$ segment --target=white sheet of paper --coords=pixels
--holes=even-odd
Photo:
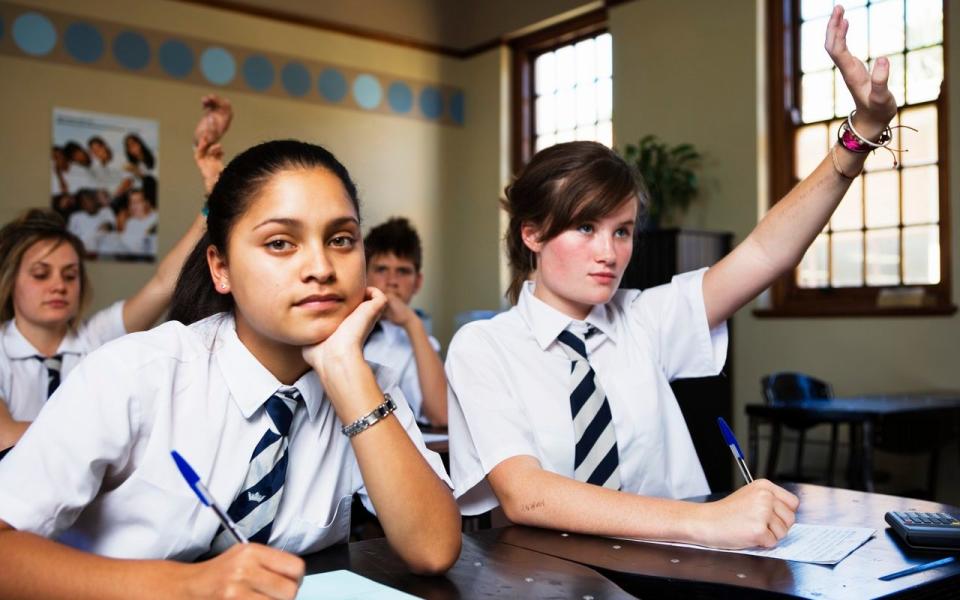
[[[835,565],[858,548],[875,535],[876,529],[857,527],[842,527],[802,524],[797,523],[793,525],[786,536],[780,540],[776,547],[769,549],[757,548],[753,549],[733,550],[718,549],[689,544],[661,542],[650,542],[685,547],[689,547],[722,552],[736,553],[816,564]]]
[[[339,570],[306,576],[303,580],[295,600],[417,600],[417,597],[394,589],[347,570]]]
[[[448,441],[449,437],[447,433],[434,433],[424,432],[421,434],[425,443],[440,442]]]

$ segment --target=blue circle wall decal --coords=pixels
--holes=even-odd
[[[236,73],[236,65],[232,53],[221,47],[210,47],[203,51],[200,61],[201,71],[207,80],[217,85],[224,85],[232,81]]]
[[[413,103],[413,95],[409,86],[405,83],[397,81],[391,84],[388,89],[387,95],[388,103],[393,111],[399,113],[406,113],[411,110]]]
[[[382,96],[382,90],[379,82],[374,76],[367,74],[361,74],[354,80],[353,89],[353,95],[358,105],[369,110],[377,107],[380,103]]]
[[[426,87],[421,91],[420,98],[420,108],[424,115],[431,119],[436,119],[443,113],[443,103],[441,94],[435,87]]]
[[[194,58],[192,50],[184,43],[175,39],[165,41],[160,47],[158,54],[161,66],[166,73],[175,78],[184,78],[192,71],[194,64]]]
[[[449,109],[450,115],[454,122],[460,125],[464,124],[465,113],[464,100],[464,95],[462,91],[454,91],[450,97],[449,102]]]
[[[269,88],[273,83],[275,75],[273,65],[268,59],[261,55],[250,55],[244,62],[242,69],[243,75],[246,82],[249,87],[257,91],[263,91]]]
[[[148,43],[144,37],[138,33],[129,31],[125,31],[116,36],[113,42],[113,53],[115,58],[120,65],[131,70],[140,70],[148,65],[150,58],[150,48]]]
[[[311,89],[311,77],[309,72],[305,66],[298,62],[290,62],[285,65],[281,72],[281,78],[284,89],[291,95],[299,97],[304,95]]]
[[[17,17],[13,23],[12,32],[15,44],[25,53],[35,56],[42,56],[51,52],[56,44],[57,34],[53,25],[47,17],[35,12],[28,12]]]
[[[318,82],[318,88],[322,96],[327,100],[331,102],[340,102],[345,96],[347,92],[347,83],[345,77],[339,70],[332,68],[327,68],[320,74]]]
[[[69,54],[76,60],[83,63],[91,63],[100,59],[104,50],[104,42],[100,33],[95,27],[83,22],[78,22],[70,25],[64,33],[64,45]]]

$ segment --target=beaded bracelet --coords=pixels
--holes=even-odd
[[[902,148],[889,148],[892,141],[892,128],[888,125],[884,129],[876,142],[869,140],[858,132],[853,125],[852,119],[857,110],[853,110],[842,124],[838,130],[838,143],[850,152],[863,154],[871,152],[878,148],[882,148],[890,152],[894,162],[894,169],[899,165],[896,153],[908,151]],[[904,125],[898,125],[893,128],[905,128],[917,132],[914,128]],[[834,158],[835,165],[837,162],[835,156]]]

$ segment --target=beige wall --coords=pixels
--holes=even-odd
[[[323,144],[332,150],[350,170],[359,187],[365,226],[373,225],[396,213],[409,216],[420,229],[426,251],[425,286],[414,303],[435,315],[435,329],[445,338],[454,312],[493,292],[495,305],[496,252],[496,212],[486,215],[490,236],[470,225],[484,220],[468,212],[497,197],[496,123],[501,117],[496,99],[497,67],[496,51],[466,62],[421,51],[174,2],[155,1],[138,3],[134,12],[122,0],[104,0],[80,4],[65,1],[33,0],[30,5],[163,31],[167,31],[401,76],[416,80],[459,85],[467,90],[467,125],[461,129],[425,121],[245,93],[231,93],[237,116],[224,144],[230,156],[251,145],[272,138],[293,137]],[[201,95],[212,88],[3,56],[0,61],[4,82],[17,81],[0,95],[0,127],[5,143],[0,146],[0,180],[3,184],[0,222],[6,222],[24,208],[44,203],[48,196],[51,113],[54,106],[150,118],[160,122],[160,250],[164,253],[187,227],[202,204],[200,180],[192,163],[190,146]],[[95,309],[134,292],[150,276],[152,266],[91,262]],[[475,250],[495,265],[490,274],[462,277],[450,259],[463,257]],[[452,268],[457,300],[446,300],[444,268]],[[454,219],[462,234],[444,235],[444,219]],[[459,253],[443,254],[442,246],[463,244]],[[473,83],[473,76],[483,78],[483,84]],[[491,181],[485,190],[480,180]]]
[[[765,108],[764,85],[757,64],[764,51],[759,7],[763,2],[637,0],[611,9],[610,26],[614,42],[614,131],[618,146],[652,132],[674,142],[690,141],[705,152],[704,179],[708,189],[703,201],[686,218],[685,226],[732,231],[740,242],[756,223],[765,183],[763,112]],[[832,382],[838,394],[946,388],[960,389],[960,316],[928,318],[757,319],[749,306],[736,315],[733,375],[737,434],[746,439],[745,403],[759,401],[759,377],[778,370],[803,370]],[[960,195],[954,182],[951,203],[953,300],[960,296]],[[953,445],[942,460],[940,478],[944,500],[960,505],[957,445]],[[881,467],[904,474],[909,465],[924,473],[924,461],[880,456]],[[955,93],[950,104],[950,145],[960,148],[960,107]],[[953,43],[948,60],[952,81],[960,81],[960,53]],[[952,10],[948,36],[960,40],[960,14]],[[950,181],[960,182],[960,167],[955,159],[950,164]],[[811,463],[823,458],[817,447],[808,456]]]

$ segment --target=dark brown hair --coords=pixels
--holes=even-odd
[[[410,223],[408,219],[401,217],[392,217],[387,221],[371,229],[364,239],[364,246],[367,263],[375,256],[392,253],[399,258],[413,261],[416,272],[420,273],[422,262],[422,250],[420,238],[416,230]]]
[[[343,185],[359,217],[360,212],[357,189],[345,167],[328,150],[316,145],[294,140],[280,140],[262,143],[248,149],[235,157],[222,172],[208,199],[207,230],[187,258],[182,268],[174,291],[169,318],[188,324],[220,312],[232,311],[234,304],[232,294],[217,294],[211,277],[206,255],[208,247],[213,245],[222,256],[226,256],[229,236],[237,220],[246,212],[251,202],[275,175],[288,170],[323,168],[335,175]]]
[[[612,213],[631,198],[636,197],[639,203],[638,217],[644,212],[647,202],[646,192],[638,173],[610,148],[595,142],[580,141],[558,144],[538,152],[505,190],[506,199],[502,203],[510,218],[505,240],[511,273],[508,296],[512,303],[517,303],[523,283],[537,267],[536,254],[525,245],[522,238],[522,225],[532,223],[539,231],[539,241],[547,242],[573,226],[599,219]]]
[[[63,218],[55,211],[44,209],[30,209],[0,229],[0,323],[14,318],[15,314],[13,297],[15,284],[24,254],[35,244],[42,241],[53,241],[58,244],[66,243],[73,247],[78,256],[80,289],[80,304],[77,313],[68,323],[71,328],[75,328],[81,313],[89,298],[89,282],[83,260],[85,253],[84,245],[78,237],[67,230]]]

